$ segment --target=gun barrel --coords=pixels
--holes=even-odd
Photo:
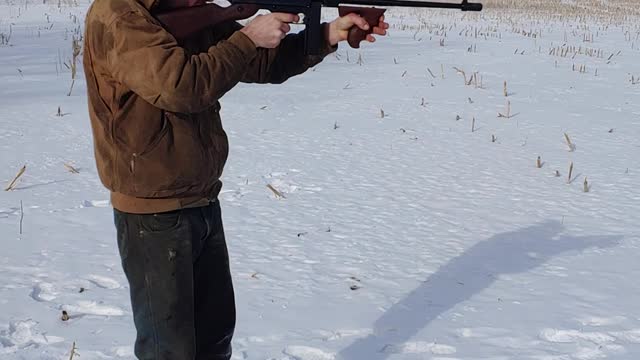
[[[402,7],[438,8],[451,9],[460,9],[463,11],[481,11],[484,6],[480,3],[470,3],[466,0],[459,3],[437,2],[431,2],[407,0],[346,0],[344,1],[340,1],[340,3],[357,5],[376,6],[395,7],[393,6]]]

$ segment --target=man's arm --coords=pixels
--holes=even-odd
[[[254,60],[258,52],[254,43],[243,32],[235,32],[227,39],[209,48],[208,52],[195,55],[188,55],[168,32],[139,13],[131,12],[116,19],[103,34],[107,45],[107,62],[112,76],[127,87],[153,105],[172,112],[191,113],[201,111],[211,106],[230,89],[243,79],[249,66]]]
[[[300,33],[288,34],[280,43],[278,47],[269,49],[265,48],[258,48],[256,57],[248,64],[247,72],[241,81],[249,83],[266,83],[279,84],[296,75],[302,74],[310,68],[318,64],[328,55],[337,50],[337,45],[329,45],[325,35],[324,44],[319,55],[304,55],[304,29]],[[234,22],[227,31],[231,34],[238,32],[244,28],[241,25]],[[323,34],[325,34],[328,24],[323,24]]]
[[[321,62],[329,54],[336,51],[340,41],[346,40],[350,28],[355,25],[365,29],[369,26],[364,19],[354,14],[339,18],[330,23],[322,23],[323,45],[318,55],[304,55],[305,30],[295,34],[290,34],[285,37],[276,48],[259,47],[257,55],[249,64],[247,72],[241,81],[256,83],[282,83],[291,77],[302,73]],[[212,29],[223,33],[223,38],[231,36],[237,32],[241,32],[245,30],[241,25],[235,22],[231,22]],[[385,35],[388,25],[381,17],[379,26],[375,27],[373,33],[379,35]],[[376,41],[374,37],[370,35],[365,39],[370,42]],[[285,24],[287,32],[289,26]]]

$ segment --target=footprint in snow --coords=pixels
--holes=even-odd
[[[243,197],[248,194],[252,192],[253,191],[248,190],[239,189],[235,190],[222,190],[220,194],[221,197],[226,201],[233,201],[241,199]]]
[[[623,341],[636,344],[640,344],[640,329],[631,329],[631,330],[612,332],[610,334]]]
[[[333,354],[327,353],[319,349],[305,346],[289,346],[283,350],[284,354],[289,356],[296,360],[335,360],[335,355]]]
[[[110,205],[110,200],[84,200],[82,204],[82,207],[89,208],[93,207],[102,208],[109,207]]]
[[[61,310],[66,310],[71,317],[79,315],[86,315],[109,316],[122,316],[126,313],[122,309],[118,307],[98,304],[97,302],[87,301],[80,301],[75,305],[66,305],[61,307]]]
[[[346,329],[334,331],[318,330],[314,331],[317,335],[321,336],[324,341],[332,341],[339,340],[344,338],[357,337],[365,337],[369,335],[373,334],[373,330],[369,328],[363,328],[361,329]]]
[[[36,344],[49,344],[58,343],[64,341],[64,338],[42,334],[38,329],[38,324],[36,321],[29,319],[30,320],[15,321],[10,323],[7,330],[0,330],[0,345],[5,348],[12,350],[17,350]]]
[[[269,184],[276,189],[281,193],[286,194],[290,194],[295,192],[299,190],[299,186],[287,181],[280,179],[276,179],[272,181]]]
[[[562,330],[549,328],[541,331],[540,338],[546,341],[554,343],[575,343],[581,341],[586,341],[598,344],[606,343],[615,341],[614,337],[603,332],[585,332],[578,330]]]
[[[17,215],[20,209],[18,208],[10,208],[8,209],[4,208],[0,208],[0,218],[7,218],[10,216]]]
[[[54,300],[57,296],[57,292],[54,291],[54,286],[50,283],[44,282],[37,284],[33,287],[31,292],[30,297],[39,302],[46,302]]]
[[[592,316],[588,316],[577,319],[582,325],[587,326],[594,326],[592,327],[605,326],[616,325],[623,322],[628,319],[623,316],[604,317]]]
[[[640,329],[633,329],[621,331],[597,332],[599,331],[583,331],[575,329],[565,330],[549,328],[542,330],[539,335],[540,339],[553,343],[570,343],[578,345],[576,353],[572,354],[572,358],[579,359],[615,358],[614,354],[624,354],[627,350],[625,346],[628,344],[640,344]],[[615,317],[611,318],[590,318],[592,324],[614,323],[619,322],[622,317]]]
[[[584,347],[580,347],[575,353],[571,354],[571,359],[583,360],[587,360],[609,358],[619,358],[608,356],[614,354],[622,354],[626,352],[625,348],[619,345],[613,344],[607,344],[603,345],[595,344],[591,344],[590,346]]]
[[[248,353],[245,351],[240,351],[242,352],[237,352],[232,355],[231,360],[247,360],[249,357]]]
[[[456,353],[456,348],[448,345],[425,342],[409,342],[397,345],[393,344],[386,345],[381,351],[388,354],[421,354],[428,353],[438,355],[448,355]]]
[[[134,358],[135,354],[134,353],[134,348],[131,346],[116,346],[118,347],[114,347],[111,349],[111,353],[116,357],[121,357],[129,359]]]
[[[101,288],[108,289],[116,289],[120,288],[120,286],[119,282],[111,278],[92,274],[88,278],[88,280],[97,286]]]

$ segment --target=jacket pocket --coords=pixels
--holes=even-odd
[[[154,138],[140,153],[136,154],[138,156],[143,156],[150,152],[154,150],[171,129],[171,124],[163,113],[163,121],[162,126],[160,130]]]
[[[130,180],[134,187],[135,196],[156,198],[161,197],[184,197],[202,194],[203,183],[207,181],[207,170],[211,166],[205,153],[206,149],[199,135],[199,130],[197,121],[189,115],[164,112],[164,124],[151,141],[138,153],[134,152],[129,154],[130,168]]]

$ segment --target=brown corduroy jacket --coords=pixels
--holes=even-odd
[[[249,38],[239,31],[242,27],[236,21],[218,25],[180,43],[159,24],[150,13],[158,0],[95,0],[86,16],[83,61],[87,84],[89,113],[93,132],[96,162],[101,181],[111,191],[112,205],[119,210],[134,213],[153,213],[173,210],[216,199],[221,187],[220,179],[228,154],[228,140],[221,123],[219,99],[239,82],[266,83],[281,83],[317,64],[338,47],[327,44],[319,56],[304,56],[302,33],[288,35],[276,49],[257,48]]]

